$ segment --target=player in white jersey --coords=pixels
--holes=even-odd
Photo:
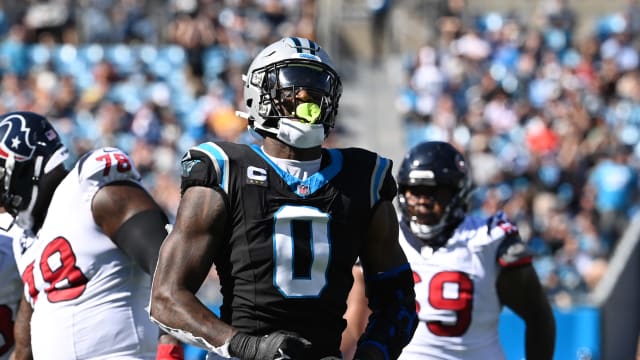
[[[159,344],[159,329],[149,321],[145,308],[149,298],[151,273],[155,267],[159,247],[166,234],[167,217],[141,184],[139,175],[130,158],[118,148],[100,148],[86,154],[68,171],[63,163],[67,153],[56,132],[45,117],[29,112],[14,112],[0,116],[0,201],[7,211],[16,218],[16,224],[26,232],[37,235],[14,238],[13,249],[24,286],[24,294],[16,326],[16,359],[28,358],[31,350],[35,359],[176,359],[182,358],[180,343],[164,334]]]
[[[551,308],[531,263],[531,258],[515,227],[501,211],[487,218],[467,215],[467,201],[471,186],[464,157],[449,143],[435,141],[418,144],[407,153],[399,170],[398,177],[400,217],[400,242],[413,270],[419,325],[411,341],[403,350],[400,359],[484,360],[489,359],[495,360],[506,359],[498,338],[498,323],[502,306],[506,305],[522,318],[526,325],[526,358],[544,360],[553,358],[555,339],[555,324]],[[345,349],[353,345],[345,343]],[[348,318],[353,325],[356,321]]]
[[[15,342],[13,333],[15,319],[22,292],[22,284],[19,273],[16,267],[12,249],[12,240],[18,227],[12,227],[13,221],[13,217],[4,211],[0,215],[0,318],[0,360],[7,360]]]

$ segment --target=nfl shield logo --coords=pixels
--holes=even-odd
[[[309,195],[310,191],[310,190],[309,186],[301,184],[300,183],[297,187],[297,193],[300,195],[304,196]]]

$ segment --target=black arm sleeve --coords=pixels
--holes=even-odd
[[[112,238],[115,244],[142,267],[145,272],[152,275],[155,270],[161,244],[167,235],[167,231],[165,227],[168,223],[168,219],[165,213],[158,208],[140,212],[128,219],[125,223],[121,225]]]
[[[409,263],[394,270],[366,278],[366,293],[369,300],[369,306],[372,311],[365,332],[359,340],[355,359],[367,359],[371,358],[373,347],[383,354],[383,359],[396,359],[400,354],[402,350],[410,341],[417,327],[418,323],[416,308],[413,276]]]

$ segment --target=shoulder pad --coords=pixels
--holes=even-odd
[[[379,156],[377,156],[371,184],[372,204],[373,205],[381,200],[386,200],[391,201],[397,195],[397,186],[392,173],[392,168],[393,164],[390,159]]]
[[[516,225],[515,226],[501,210],[492,217],[488,219],[489,233],[492,240],[499,241],[500,244],[497,250],[496,256],[498,264],[504,267],[509,267],[522,265],[531,263],[532,259],[531,255],[521,238]]]
[[[393,166],[393,161],[381,156],[374,152],[359,148],[346,148],[340,150],[344,156],[345,161],[349,161],[343,165],[348,167],[353,171],[359,172],[361,174],[370,174],[369,189],[369,201],[372,208],[382,200],[387,200],[392,201],[398,190],[395,179],[392,172]]]
[[[213,142],[207,142],[194,147],[187,151],[181,161],[181,192],[183,193],[188,188],[192,186],[217,187],[221,187],[226,191],[228,188],[229,162],[229,158],[225,151],[218,145]]]
[[[92,151],[83,156],[79,161],[77,165],[80,182],[88,180],[97,182],[99,186],[114,182],[127,181],[140,182],[141,178],[130,157],[120,149],[113,147],[104,147]]]
[[[392,173],[393,162],[389,159],[381,156],[374,152],[360,148],[351,148],[333,149],[336,151],[340,151],[343,156],[343,170],[354,176],[363,176],[363,181],[367,181],[370,201],[370,207],[374,207],[380,200],[393,200],[397,193],[397,186]],[[366,179],[364,174],[370,178]]]
[[[513,235],[519,237],[518,227],[510,221],[504,212],[500,211],[493,216],[487,219],[488,232],[492,240],[497,240]]]

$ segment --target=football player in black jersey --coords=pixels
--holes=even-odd
[[[397,191],[390,160],[360,148],[327,149],[320,146],[334,125],[341,93],[341,82],[328,55],[315,42],[302,38],[283,38],[267,47],[253,60],[244,79],[244,99],[249,112],[240,114],[247,118],[250,129],[264,139],[261,146],[209,141],[190,149],[182,160],[182,197],[174,227],[161,248],[151,296],[150,315],[162,328],[187,342],[209,350],[209,355],[258,360],[285,359],[340,359],[341,334],[345,326],[346,299],[353,282],[352,267],[359,257],[364,270],[369,305],[372,311],[366,331],[359,340],[356,355],[357,359],[395,359],[411,338],[416,326],[415,297],[411,270],[398,241],[398,223],[392,201]],[[200,302],[195,295],[213,264],[220,278],[223,301],[219,318]]]

